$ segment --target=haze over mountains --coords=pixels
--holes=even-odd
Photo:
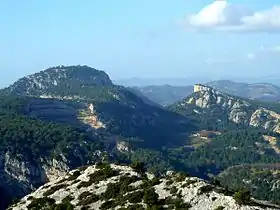
[[[30,193],[50,181],[51,194],[65,188],[55,184],[58,178],[67,174],[70,170],[99,162],[112,162],[120,164],[129,164],[135,162],[141,162],[146,170],[159,176],[165,174],[167,170],[182,171],[207,180],[217,179],[214,184],[228,178],[234,181],[232,185],[222,184],[221,189],[228,188],[224,192],[230,191],[232,195],[243,187],[256,199],[277,203],[279,201],[280,189],[274,185],[279,177],[274,175],[279,162],[280,146],[280,108],[279,103],[269,102],[262,102],[229,94],[206,85],[197,85],[191,88],[187,97],[181,96],[177,102],[164,107],[156,103],[155,98],[146,96],[141,89],[133,89],[113,84],[110,78],[105,72],[86,66],[56,66],[22,78],[0,91],[0,134],[0,152],[1,156],[0,177],[1,208],[5,208],[15,198],[20,198]],[[232,91],[239,87],[257,90],[249,93],[263,96],[263,93],[277,91],[277,87],[265,84],[252,86],[247,84],[243,85],[223,81],[213,84],[225,89],[230,85]],[[245,164],[253,169],[257,165],[258,174],[250,173],[243,176],[254,181],[254,186],[243,183],[240,178],[231,173],[231,167],[238,166],[242,168]],[[33,200],[36,204],[48,201],[51,209],[56,207],[45,193]],[[267,185],[264,189],[262,184],[255,181],[260,177],[266,180]],[[265,179],[262,174],[268,163],[271,167]],[[174,87],[164,86],[172,96]],[[82,191],[89,192],[87,184],[83,183]],[[78,209],[76,199],[68,201]],[[74,176],[70,187],[79,181]],[[203,197],[197,196],[198,202],[202,202]],[[234,206],[237,202],[229,198]],[[186,193],[191,193],[191,189],[186,189]],[[104,184],[103,188],[110,187]],[[185,92],[183,87],[181,94]]]
[[[254,100],[277,102],[280,100],[280,87],[277,86],[270,83],[248,83],[236,82],[229,80],[216,80],[218,81],[206,82],[205,85],[209,86],[226,93],[237,96],[245,98],[256,99]],[[132,88],[138,92],[140,92],[145,96],[151,100],[155,102],[164,106],[172,104],[190,95],[193,91],[193,85],[177,86],[179,85],[150,85],[148,86],[132,86]]]

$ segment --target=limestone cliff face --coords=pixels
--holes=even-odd
[[[67,162],[62,155],[61,160],[51,159],[50,160],[44,159],[39,159],[41,160],[31,162],[25,161],[20,157],[13,156],[9,152],[0,155],[0,185],[1,189],[4,189],[5,193],[13,197],[20,197],[25,195],[36,189],[43,184],[47,183],[46,182],[54,180],[61,176],[66,174],[70,168],[67,164]]]
[[[29,195],[25,196],[18,204],[10,207],[11,210],[24,210],[31,206],[35,207],[40,203],[59,205],[63,202],[75,209],[127,209],[147,209],[149,202],[155,202],[152,204],[165,209],[179,209],[202,210],[224,209],[225,210],[247,210],[278,209],[269,204],[256,206],[262,202],[252,199],[252,205],[248,206],[239,204],[234,200],[232,196],[227,196],[222,193],[223,188],[212,185],[198,178],[192,177],[188,177],[169,171],[165,175],[158,179],[154,179],[155,175],[146,173],[146,175],[141,174],[129,167],[111,164],[106,166],[99,166],[95,165],[81,168],[72,171],[68,174],[48,183]],[[149,191],[149,195],[153,195],[150,199],[145,198],[146,191]],[[176,207],[172,205],[176,200]],[[161,199],[162,202],[156,202]]]
[[[261,127],[265,129],[280,133],[280,114],[266,108],[253,104],[246,100],[241,98],[232,96],[221,92],[207,86],[201,85],[194,85],[194,93],[189,97],[185,99],[176,105],[178,109],[184,110],[184,107],[188,107],[189,105],[193,105],[203,110],[204,113],[213,114],[211,113],[218,112],[217,116],[221,117],[222,114],[224,119],[225,118],[234,123],[239,124],[248,125],[256,127]],[[194,113],[198,114],[201,113],[194,109]],[[220,118],[216,120],[221,120]]]
[[[262,109],[257,109],[252,115],[250,121],[250,125],[257,127],[262,127],[266,129],[271,130],[277,133],[280,133],[280,114],[277,113],[264,108],[260,108]]]

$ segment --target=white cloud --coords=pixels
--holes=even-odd
[[[201,11],[196,14],[191,15],[186,18],[185,23],[188,28],[205,29],[211,29],[229,31],[245,31],[250,32],[254,31],[257,32],[280,31],[280,6],[275,6],[269,9],[261,11],[252,11],[245,7],[245,6],[233,4],[225,0],[217,0],[211,4],[204,7]]]

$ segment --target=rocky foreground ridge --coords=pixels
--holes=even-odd
[[[42,186],[34,192],[26,196],[18,203],[10,207],[11,210],[36,209],[173,209],[212,210],[232,210],[275,209],[272,207],[258,204],[254,202],[245,194],[230,196],[229,192],[220,187],[212,185],[198,178],[193,177],[189,177],[181,173],[167,172],[165,176],[158,178],[151,174],[145,173],[142,168],[141,164],[137,164],[133,167],[110,164],[99,163],[95,165],[83,167],[72,171],[68,174],[46,184]]]

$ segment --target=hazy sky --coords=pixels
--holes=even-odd
[[[85,64],[106,71],[113,78],[138,77],[187,77],[191,75],[209,75],[213,77],[224,77],[232,75],[256,76],[280,74],[280,0],[233,0],[229,1],[193,0],[81,0],[0,0],[0,26],[1,30],[0,39],[0,69],[1,73],[0,84],[6,84],[24,75],[33,73],[51,66],[60,65]]]

